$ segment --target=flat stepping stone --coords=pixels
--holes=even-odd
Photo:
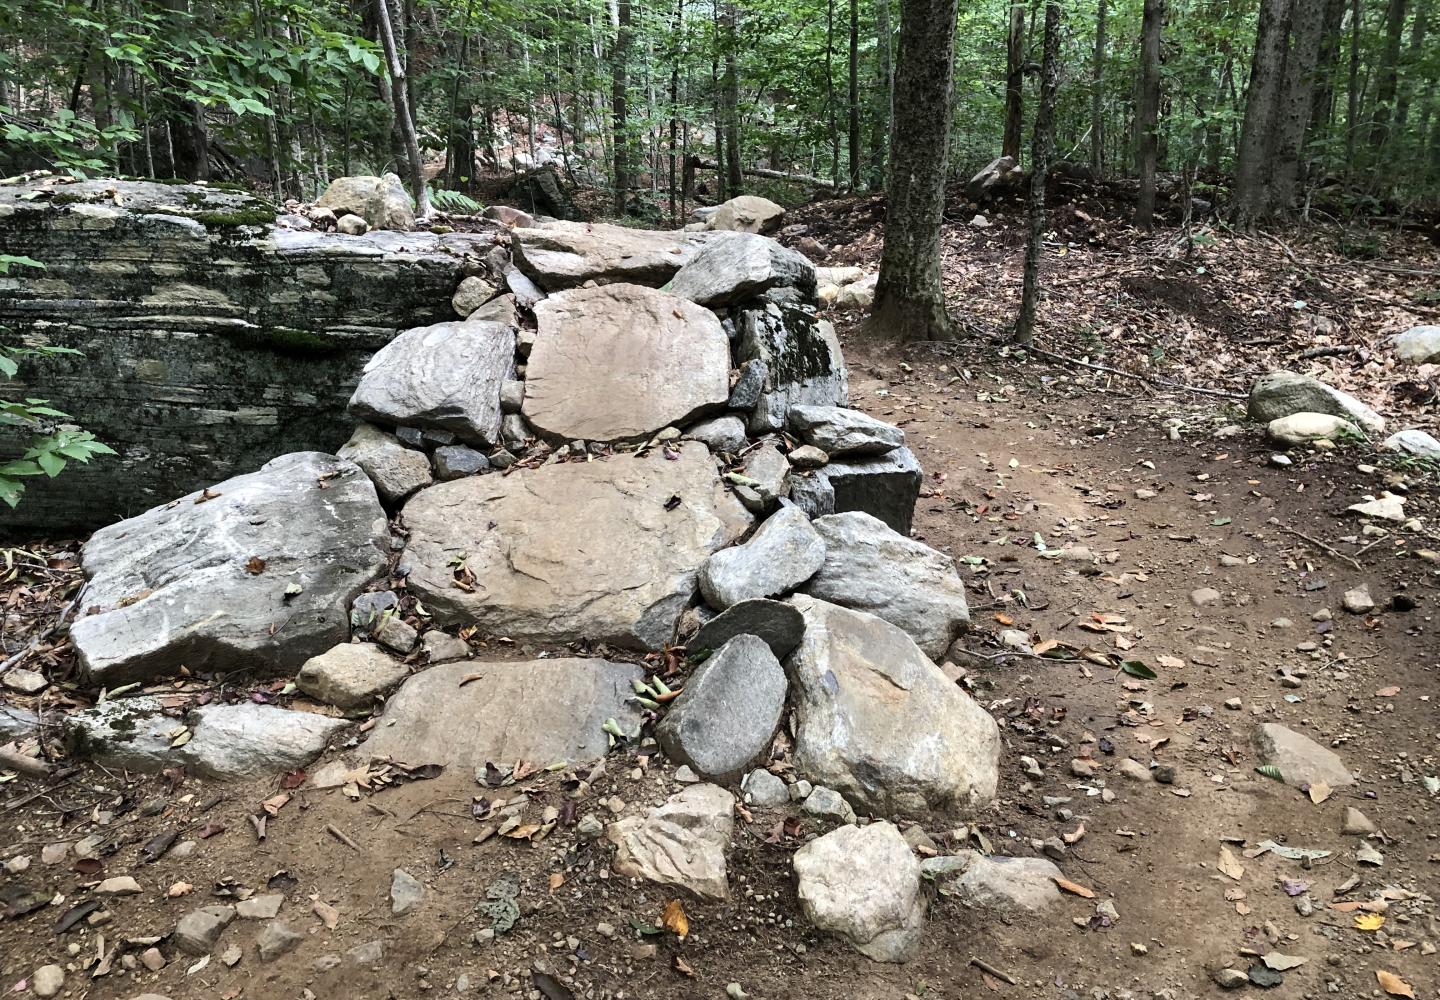
[[[765,642],[777,658],[783,659],[799,644],[805,629],[804,616],[792,604],[766,599],[752,599],[740,602],[705,623],[689,642],[689,648],[693,651],[718,649],[734,636],[746,634],[757,636]]]
[[[1254,737],[1262,764],[1277,768],[1284,782],[1294,787],[1301,787],[1323,783],[1335,788],[1354,784],[1354,777],[1338,755],[1306,736],[1277,723],[1264,723],[1255,728]]]
[[[581,640],[655,650],[672,640],[677,620],[695,593],[699,567],[711,553],[736,540],[748,527],[750,517],[720,482],[708,450],[700,442],[684,442],[669,460],[658,449],[647,456],[620,455],[601,461],[552,464],[506,476],[488,475],[439,484],[423,491],[404,508],[410,540],[402,561],[410,589],[432,614],[437,625],[477,625],[486,632],[520,640],[559,643]],[[477,582],[468,590],[456,585],[457,555],[463,553],[463,568]]]
[[[634,440],[722,409],[729,396],[730,349],[728,339],[715,313],[671,294],[636,285],[622,284],[573,290],[549,297],[534,308],[539,329],[528,361],[523,416],[539,433],[552,437],[593,441]]]
[[[578,287],[591,280],[602,283],[627,282],[658,287],[665,283],[713,237],[679,232],[654,232],[607,224],[578,223],[560,221],[537,227],[515,229],[512,234],[512,249],[517,267],[548,293]]]
[[[349,638],[348,610],[351,599],[385,568],[390,533],[373,484],[355,464],[325,454],[309,452],[281,456],[261,468],[95,532],[82,551],[82,564],[88,580],[76,606],[96,610],[76,620],[69,631],[85,679],[92,685],[109,687],[171,674],[183,664],[194,672],[217,667],[293,673],[304,661]]]
[[[483,770],[487,762],[512,764],[523,759],[539,767],[559,761],[580,762],[601,758],[609,749],[609,739],[602,726],[612,717],[627,733],[639,730],[640,710],[632,700],[632,682],[645,676],[638,666],[595,658],[557,657],[510,661],[462,661],[433,666],[411,677],[393,697],[363,750],[372,757],[391,757],[410,764],[438,763],[453,767]]]

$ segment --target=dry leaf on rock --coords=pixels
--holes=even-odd
[[[1222,873],[1233,880],[1238,881],[1243,877],[1245,868],[1227,847],[1221,846],[1217,866]]]
[[[1380,986],[1387,993],[1393,996],[1400,996],[1412,999],[1416,997],[1413,987],[1397,975],[1384,970],[1376,970],[1375,975]]]
[[[1084,886],[1059,876],[1052,876],[1054,883],[1063,891],[1087,899],[1091,899],[1095,898],[1095,893],[1090,889]]]
[[[682,903],[679,899],[674,899],[666,906],[661,918],[661,925],[683,939],[688,935],[689,928],[688,919]]]

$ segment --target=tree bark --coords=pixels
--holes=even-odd
[[[860,186],[861,139],[859,93],[859,25],[858,0],[850,0],[849,7],[850,17],[848,63],[849,82],[848,93],[848,186],[853,190]]]
[[[1346,163],[1349,170],[1353,171],[1355,160],[1355,150],[1359,127],[1359,110],[1360,106],[1359,91],[1360,39],[1362,19],[1362,0],[1352,0],[1351,11],[1351,30],[1347,98],[1346,139]]]
[[[632,146],[628,119],[629,53],[631,42],[631,0],[616,0],[612,8],[613,24],[616,33],[611,55],[611,107],[614,138],[614,210],[617,215],[626,215],[630,187],[632,183]]]
[[[1058,86],[1059,66],[1060,4],[1055,0],[1047,0],[1045,12],[1045,35],[1043,47],[1040,100],[1032,137],[1031,174],[1027,211],[1029,229],[1024,260],[1022,296],[1013,335],[1016,343],[1027,344],[1033,341],[1039,291],[1039,269],[1046,215],[1045,204],[1047,177],[1054,146],[1054,111]]]
[[[1157,136],[1160,101],[1160,67],[1161,35],[1165,12],[1163,0],[1144,0],[1142,26],[1140,91],[1136,125],[1137,137],[1137,170],[1139,182],[1135,221],[1139,228],[1148,229],[1152,226],[1155,202],[1158,145]]]
[[[891,139],[884,243],[873,309],[866,329],[872,336],[911,341],[954,339],[954,326],[946,310],[941,279],[941,237],[951,121],[954,44],[958,0],[902,0],[898,66],[895,78],[895,111]]]
[[[1286,64],[1284,87],[1278,117],[1272,130],[1274,138],[1270,207],[1275,213],[1287,213],[1295,207],[1297,188],[1304,175],[1303,162],[1306,135],[1317,85],[1317,74],[1325,28],[1325,0],[1294,0],[1292,17],[1293,43]]]
[[[1429,12],[1426,0],[1417,0],[1406,57],[1407,71],[1407,79],[1400,85],[1395,116],[1396,123],[1402,131],[1408,121],[1409,112],[1416,81],[1413,77],[1418,75],[1417,66],[1425,56],[1425,46],[1428,26]]]
[[[870,182],[873,188],[882,188],[885,182],[885,159],[893,116],[893,90],[892,29],[890,15],[890,0],[876,0],[877,67],[878,79],[875,106],[875,120],[872,135]]]
[[[1402,34],[1405,18],[1405,0],[1389,0],[1387,12],[1385,44],[1378,77],[1370,142],[1373,151],[1378,152],[1385,144],[1389,136],[1396,95]]]
[[[186,99],[183,94],[190,88],[178,70],[162,66],[157,71],[164,102],[164,115],[170,139],[170,159],[173,175],[190,180],[208,180],[210,175],[208,139],[204,108],[196,101]],[[189,14],[185,0],[165,0],[164,7],[175,20],[189,20]],[[175,31],[182,34],[186,29],[178,24]]]
[[[1023,103],[1025,32],[1025,5],[1015,2],[1010,8],[1007,37],[1006,106],[1001,155],[1012,158],[1019,163],[1023,124]]]
[[[825,75],[826,95],[825,99],[831,148],[831,166],[830,177],[834,186],[839,187],[840,164],[839,159],[840,139],[837,121],[835,92],[833,74],[833,51],[835,0],[828,0],[826,19]]]
[[[1096,34],[1093,58],[1091,88],[1091,134],[1090,139],[1091,167],[1098,178],[1103,172],[1104,125],[1103,110],[1103,78],[1106,43],[1106,28],[1108,0],[1097,0]]]
[[[1261,0],[1256,43],[1237,158],[1234,194],[1236,219],[1245,225],[1252,225],[1267,214],[1271,208],[1269,196],[1271,136],[1276,120],[1283,84],[1289,21],[1289,0]]]
[[[724,77],[725,135],[726,192],[730,198],[740,194],[743,188],[743,178],[740,133],[738,56],[738,13],[734,5],[726,5],[723,20],[725,31]]]
[[[411,112],[409,88],[407,84],[405,65],[395,39],[388,0],[376,0],[377,23],[391,81],[391,92],[397,123],[405,149],[411,187],[416,206],[416,219],[428,219],[432,214],[424,178],[414,119]]]

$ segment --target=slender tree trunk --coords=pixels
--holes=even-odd
[[[1425,55],[1425,47],[1429,16],[1427,0],[1417,0],[1406,57],[1407,79],[1400,85],[1395,116],[1396,123],[1402,132],[1408,121],[1410,106],[1417,82],[1413,77],[1419,75],[1419,66]]]
[[[1156,195],[1157,143],[1158,121],[1161,93],[1160,69],[1161,35],[1165,13],[1163,0],[1144,0],[1142,25],[1140,90],[1136,124],[1137,140],[1137,169],[1139,184],[1135,221],[1139,228],[1148,229],[1152,226]]]
[[[377,24],[391,80],[391,95],[394,102],[396,119],[404,146],[417,219],[428,219],[432,214],[424,178],[415,125],[410,106],[410,92],[407,83],[405,66],[394,35],[388,0],[376,0]]]
[[[170,161],[175,176],[191,180],[204,180],[209,178],[209,148],[204,109],[197,101],[187,99],[184,95],[189,88],[179,71],[172,68],[161,68],[158,72],[166,107],[165,115],[170,139]],[[190,16],[185,0],[164,0],[165,8],[176,22],[175,31],[183,35],[188,27],[178,22],[188,22]]]
[[[861,185],[861,143],[859,89],[859,25],[858,0],[850,0],[849,7],[850,20],[848,62],[849,83],[848,92],[848,161],[849,187],[854,190]]]
[[[835,0],[828,0],[827,7],[825,63],[826,111],[831,148],[831,163],[830,180],[838,188],[840,168],[839,158],[840,138],[837,122],[836,103],[833,73],[833,53]]]
[[[1347,94],[1346,143],[1346,162],[1348,171],[1353,172],[1355,160],[1355,152],[1359,126],[1360,94],[1359,86],[1360,40],[1362,20],[1362,0],[1352,0],[1351,13],[1351,29]]]
[[[742,156],[740,130],[738,53],[739,37],[739,13],[732,4],[725,8],[723,22],[725,29],[724,76],[725,134],[725,160],[726,190],[729,198],[740,194],[743,188]]]
[[[1025,36],[1025,5],[1015,2],[1010,8],[1007,36],[1006,99],[1004,128],[1001,155],[1013,158],[1018,164],[1022,139]]]
[[[910,341],[954,339],[955,329],[946,309],[941,279],[941,235],[950,133],[955,34],[958,0],[902,0],[899,51],[895,81],[895,111],[890,148],[884,245],[873,309],[867,328],[871,335]]]
[[[1272,137],[1277,118],[1279,101],[1283,86],[1289,19],[1289,0],[1261,0],[1257,37],[1237,158],[1234,195],[1237,220],[1248,226],[1268,214],[1271,206],[1269,190]]]
[[[1320,53],[1316,68],[1316,90],[1312,100],[1311,119],[1308,132],[1314,137],[1326,136],[1334,123],[1335,75],[1338,67],[1341,38],[1341,24],[1344,12],[1344,0],[1324,0],[1325,11]]]
[[[678,226],[681,218],[677,206],[677,163],[679,136],[679,94],[680,70],[683,54],[683,40],[684,0],[676,0],[672,34],[672,61],[669,96],[670,106],[668,160],[668,196],[671,225]]]
[[[1092,69],[1091,92],[1091,134],[1090,138],[1091,166],[1097,177],[1101,175],[1103,168],[1104,129],[1103,106],[1103,80],[1106,44],[1106,29],[1108,0],[1097,0],[1096,33]]]
[[[1307,128],[1317,85],[1317,74],[1325,26],[1325,0],[1294,0],[1292,19],[1293,43],[1286,64],[1284,87],[1278,116],[1272,130],[1274,137],[1270,206],[1273,211],[1286,214],[1295,207],[1297,188],[1304,175],[1303,162]]]
[[[1394,113],[1402,35],[1406,12],[1405,0],[1389,0],[1387,12],[1385,44],[1377,83],[1376,96],[1370,142],[1372,149],[1377,152],[1384,147],[1390,133],[1390,126]]]
[[[611,54],[611,93],[612,125],[614,133],[614,210],[617,215],[625,215],[627,210],[633,160],[628,115],[628,64],[631,41],[631,0],[617,0],[612,7],[613,25],[617,36]]]
[[[1054,146],[1054,115],[1059,73],[1059,41],[1061,10],[1058,0],[1047,0],[1045,11],[1045,35],[1043,47],[1040,102],[1037,111],[1032,139],[1031,174],[1027,206],[1028,235],[1024,261],[1021,303],[1013,334],[1015,342],[1027,344],[1033,341],[1039,291],[1039,270],[1046,216],[1046,193],[1047,177]]]
[[[883,187],[885,182],[885,158],[893,117],[893,90],[892,29],[890,15],[890,0],[876,0],[876,19],[878,76],[875,106],[875,120],[872,135],[872,147],[870,177],[871,186],[875,188]]]

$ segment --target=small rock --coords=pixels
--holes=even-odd
[[[400,868],[395,868],[392,873],[391,898],[393,914],[398,915],[408,912],[423,900],[426,887],[407,872]]]
[[[171,938],[180,951],[198,957],[209,953],[224,930],[236,916],[235,907],[227,905],[210,905],[190,912],[180,919]]]
[[[30,988],[37,997],[52,997],[59,993],[64,983],[66,973],[60,965],[50,964],[41,967],[34,972],[30,981]]]
[[[1347,807],[1342,820],[1342,834],[1356,836],[1367,836],[1378,831],[1376,825],[1358,809],[1354,807]]]
[[[374,638],[382,645],[401,655],[406,655],[413,649],[418,639],[418,631],[398,616],[389,616],[374,633]]]
[[[1243,705],[1242,699],[1238,697],[1233,697],[1226,700],[1223,704],[1226,709],[1234,711],[1238,711],[1242,709]]]
[[[819,447],[812,445],[803,445],[793,449],[787,454],[792,466],[802,469],[811,469],[821,467],[829,463],[829,454]]]
[[[491,462],[483,453],[464,445],[448,445],[436,449],[432,457],[436,476],[440,481],[450,481],[479,473],[491,467]]]
[[[888,822],[880,821],[864,827],[844,826],[803,846],[792,858],[798,882],[798,896],[806,916],[816,928],[841,935],[865,956],[875,961],[902,962],[912,956],[919,943],[924,916],[924,896],[920,889],[920,865],[898,830]]]
[[[107,896],[124,896],[140,894],[142,890],[139,884],[132,876],[119,876],[103,880],[95,889],[96,895]]]
[[[1345,592],[1342,597],[1342,605],[1347,612],[1354,614],[1365,614],[1374,610],[1376,605],[1370,594],[1367,586],[1363,586]]]
[[[1206,587],[1193,590],[1189,596],[1190,601],[1197,607],[1205,607],[1216,603],[1220,600],[1222,596],[1220,592],[1213,588]]]
[[[230,945],[220,953],[220,961],[226,966],[232,968],[239,963],[243,956],[243,953],[240,947],[236,945]]]
[[[1246,985],[1249,981],[1246,973],[1232,968],[1224,967],[1216,970],[1212,973],[1212,980],[1223,989],[1232,990]]]
[[[1131,758],[1123,758],[1118,765],[1118,770],[1120,774],[1129,779],[1142,782],[1148,782],[1153,780],[1149,769]]]
[[[284,896],[278,893],[254,896],[236,903],[237,916],[244,919],[272,919],[276,917],[284,901]]]
[[[46,865],[53,865],[64,861],[68,854],[70,847],[70,843],[54,843],[43,846],[41,850],[41,862]]]
[[[167,963],[162,952],[158,948],[152,947],[142,952],[139,958],[140,962],[147,969],[153,972],[157,972],[164,968]]]
[[[809,815],[833,820],[843,824],[854,823],[857,817],[853,809],[838,792],[824,786],[815,786],[801,804],[801,811]]]
[[[5,687],[24,695],[35,695],[45,690],[49,684],[48,680],[43,674],[32,670],[16,667],[6,672],[0,682]]]
[[[279,921],[271,921],[256,938],[256,945],[262,962],[269,963],[295,949],[304,939],[303,935],[293,931]]]
[[[789,791],[783,779],[764,769],[757,769],[750,772],[743,781],[741,786],[745,801],[749,804],[761,807],[772,807],[786,804],[789,800]]]

